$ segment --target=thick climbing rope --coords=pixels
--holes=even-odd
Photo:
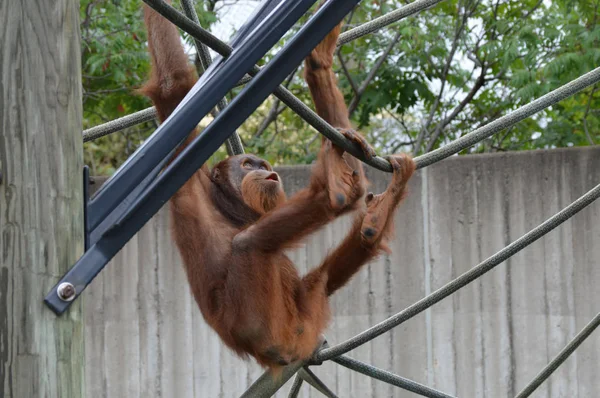
[[[306,366],[298,371],[297,375],[299,376],[306,382],[326,397],[329,398],[337,398],[337,397],[318,376],[317,376]]]
[[[340,355],[340,356],[333,358],[332,361],[350,369],[374,378],[426,397],[433,398],[453,398],[453,397],[444,393],[406,378],[394,374],[365,363],[344,355]]]
[[[272,380],[272,376],[269,371],[264,373],[239,397],[242,398],[270,397],[278,391],[280,385],[282,385],[298,372],[298,370],[302,368],[303,363],[299,361],[283,368],[281,373],[278,377],[278,385],[269,382]]]
[[[525,398],[529,396],[561,365],[598,326],[600,326],[600,312],[557,354],[557,356],[541,371],[536,376],[521,392],[517,394],[516,398]]]
[[[424,0],[422,1],[415,1],[399,8],[393,11],[341,34],[338,40],[337,46],[340,46],[383,28],[407,17],[434,6],[443,1],[444,0]]]
[[[291,398],[297,397],[300,391],[303,381],[303,380],[297,373],[290,391],[288,397]]]
[[[152,120],[156,117],[156,111],[154,107],[150,107],[121,118],[113,120],[104,124],[97,126],[91,128],[83,131],[83,141],[88,142],[112,133],[118,131],[134,126],[138,124]]]
[[[150,107],[134,113],[111,121],[85,130],[82,133],[84,142],[88,142],[142,123],[152,120],[156,117],[156,112],[154,107]],[[236,87],[245,84],[251,80],[251,76],[244,76],[236,85]]]

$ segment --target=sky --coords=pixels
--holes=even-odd
[[[253,11],[261,2],[257,0],[247,0],[229,1],[225,0],[223,6],[219,6],[218,15],[220,21],[214,24],[211,28],[212,33],[223,40],[227,41],[232,34],[237,29],[243,24]]]
[[[260,0],[225,0],[217,3],[217,13],[219,20],[210,27],[210,32],[223,41],[227,43],[235,31],[240,28],[256,7],[260,4]],[[187,53],[191,55],[196,53],[194,46],[183,41]],[[217,56],[216,52],[209,48],[209,51],[213,59]]]

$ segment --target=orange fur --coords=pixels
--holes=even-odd
[[[251,355],[261,364],[276,372],[284,365],[310,357],[320,341],[320,337],[330,318],[328,296],[344,285],[363,264],[377,254],[391,224],[392,215],[401,197],[396,191],[403,189],[410,173],[397,172],[390,186],[380,201],[385,204],[360,210],[355,224],[346,240],[326,258],[322,265],[302,278],[284,251],[338,216],[359,207],[366,183],[362,165],[324,139],[308,186],[289,199],[285,198],[279,177],[267,162],[253,155],[233,156],[219,163],[210,171],[205,164],[170,200],[173,237],[181,255],[193,295],[206,321],[218,334],[226,345],[243,357]],[[152,75],[141,91],[150,97],[156,106],[160,120],[165,120],[191,88],[196,79],[183,50],[177,30],[172,24],[145,5],[144,10],[152,62]],[[306,77],[319,114],[335,126],[351,129],[346,107],[331,68],[333,52],[339,31],[338,26],[308,58]],[[343,133],[365,147],[366,154],[370,148],[357,132]],[[385,218],[384,224],[374,223],[365,217],[376,213]],[[376,236],[364,237],[364,226],[378,228]],[[399,158],[400,170],[409,170],[411,163],[408,158]],[[180,150],[196,135],[195,129]]]

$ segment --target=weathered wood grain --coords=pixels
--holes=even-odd
[[[85,396],[84,381],[84,357],[82,303],[77,303],[63,317],[57,317],[43,305],[43,298],[59,277],[83,252],[82,203],[82,104],[79,36],[79,0],[40,1],[36,0],[0,1],[0,169],[4,178],[0,188],[0,398],[42,397],[47,398],[79,398]]]

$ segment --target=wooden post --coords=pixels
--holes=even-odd
[[[58,317],[43,304],[44,296],[83,252],[82,167],[82,104],[80,54],[79,0],[0,0],[0,172],[2,176],[0,187],[0,398],[35,398],[39,397],[84,398],[84,328],[79,299],[63,317]]]

